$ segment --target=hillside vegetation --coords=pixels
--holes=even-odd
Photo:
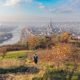
[[[25,43],[18,42],[17,44],[4,46],[0,47],[0,72],[1,76],[0,76],[2,80],[80,80],[80,40],[79,40],[70,34],[66,32],[59,34],[54,34],[50,36],[32,36],[28,37],[28,39],[23,42]],[[39,58],[38,63],[39,64],[34,64],[33,58],[34,54],[37,54]]]

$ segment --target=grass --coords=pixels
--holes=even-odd
[[[13,61],[11,62],[10,62],[11,64],[9,65],[13,64],[14,61],[16,62],[15,63],[13,66],[16,65],[14,69],[14,67],[8,68],[4,68],[6,69],[2,68],[4,67],[0,68],[0,74],[4,73],[3,74],[10,72],[8,73],[19,73],[17,72],[21,73],[26,72],[27,68],[25,67],[21,67],[17,66],[18,62],[19,61],[15,61],[16,60],[19,60],[24,61],[25,60],[26,61],[26,65],[27,65],[29,66],[27,67],[33,66],[32,62],[34,61],[29,60],[27,57],[27,56],[30,52],[31,54],[34,53],[32,54],[36,53],[36,50],[32,51],[34,50],[28,50],[30,51],[24,50],[20,51],[16,51],[8,52],[7,53],[4,58],[0,57],[0,60],[5,62],[6,60],[8,63],[5,64],[9,64],[9,62],[10,61]],[[58,80],[66,80],[64,79],[68,77],[69,76],[64,76],[67,74],[63,71],[61,74],[60,70],[62,69],[58,69],[56,70],[54,66],[50,65],[53,64],[48,62],[43,62],[39,59],[38,67],[39,65],[39,67],[42,71],[40,74],[36,74],[35,78],[33,75],[33,80],[42,80],[42,77],[44,76],[45,78],[48,77],[46,78],[51,78],[51,77],[56,79],[56,80],[60,79]],[[77,80],[78,78],[79,73],[80,75],[80,65],[78,68],[78,71],[74,73],[74,75],[72,79],[73,80]],[[73,67],[72,63],[69,67],[69,69],[72,69]],[[49,68],[49,70],[46,74],[46,69],[47,71]],[[44,74],[42,74],[42,73],[44,70]],[[41,76],[40,77],[41,73],[43,76]],[[31,65],[28,65],[29,63]]]
[[[37,51],[28,50],[30,51],[24,50],[22,51],[17,51],[7,52],[4,58],[0,57],[0,61],[2,59],[12,59],[23,58],[23,59],[27,58],[27,54],[30,53],[35,53]]]
[[[5,57],[5,58],[9,58],[7,59],[12,58],[10,59],[16,58],[14,59],[21,57],[27,56],[27,52],[25,51],[16,51],[12,52],[8,52]]]
[[[66,72],[66,71],[61,69],[61,70],[56,69],[58,70],[54,69],[52,70],[48,69],[44,75],[44,77],[43,75],[44,80],[49,80],[47,79],[51,80],[55,79],[53,80],[69,80],[69,76],[70,72]],[[80,80],[80,76],[79,78],[80,74],[80,71],[79,73],[75,72],[74,75],[73,75],[71,80]]]

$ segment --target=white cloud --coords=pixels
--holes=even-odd
[[[80,5],[80,0],[67,0],[64,4],[62,3],[58,5],[55,7],[48,7],[48,11],[53,13],[57,12],[60,13],[74,13],[78,11],[79,11]]]
[[[2,5],[5,6],[16,6],[16,5],[20,4],[21,0],[6,0],[4,4]]]
[[[46,6],[39,2],[40,3],[35,4],[37,5],[37,8],[42,9],[46,8]]]
[[[33,0],[7,0],[1,5],[4,7],[16,6],[22,3],[32,3]]]
[[[38,8],[43,9],[46,7],[43,5],[39,5]]]

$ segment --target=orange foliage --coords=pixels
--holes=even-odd
[[[52,50],[46,49],[47,50],[38,51],[38,55],[40,59],[40,61],[44,61],[42,62],[47,61],[49,61],[54,63],[55,64],[59,64],[57,65],[61,64],[60,65],[64,63],[67,58],[68,60],[68,55],[69,57],[71,53],[72,54],[74,51],[74,49],[72,45],[64,43],[60,43],[58,44],[51,49]]]
[[[30,36],[27,41],[28,43],[29,48],[31,49],[35,47],[39,42],[39,38],[36,36]]]
[[[72,45],[63,43],[59,43],[61,44],[57,44],[54,48],[53,46],[52,53],[53,54],[56,56],[54,58],[62,60],[63,59],[64,59],[73,52],[74,49]]]
[[[65,32],[63,33],[61,33],[60,36],[60,41],[64,42],[68,42],[69,38],[70,40],[71,35],[69,33]]]

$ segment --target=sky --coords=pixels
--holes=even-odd
[[[51,18],[51,20],[59,22],[60,21],[64,22],[65,21],[80,21],[80,0],[0,0],[0,21],[7,22],[5,21],[14,22],[46,22],[50,20]]]

